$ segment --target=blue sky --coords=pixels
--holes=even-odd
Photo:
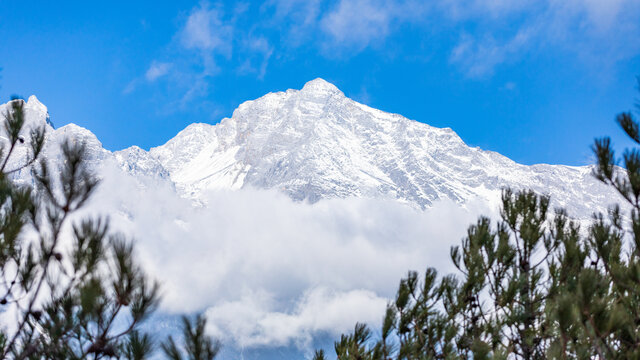
[[[92,130],[110,151],[136,145],[146,148],[162,144],[192,122],[216,123],[243,102],[270,92],[302,87],[305,82],[319,76],[333,83],[351,97],[366,104],[436,126],[453,128],[468,144],[496,151],[522,163],[558,163],[581,165],[590,162],[589,147],[595,136],[612,135],[618,145],[627,145],[613,121],[615,113],[632,108],[637,95],[635,76],[640,74],[640,0],[442,0],[438,1],[318,0],[271,0],[264,2],[150,2],[100,2],[0,1],[0,98],[5,102],[13,93],[26,97],[34,93],[48,107],[56,127],[72,122]]]

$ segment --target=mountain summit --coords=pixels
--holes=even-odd
[[[218,125],[192,124],[164,145],[151,149],[149,154],[163,165],[178,188],[185,196],[198,199],[203,191],[224,188],[238,189],[246,187],[278,189],[294,199],[315,202],[324,198],[367,197],[396,199],[420,208],[428,207],[436,200],[449,199],[461,203],[478,196],[495,202],[502,187],[530,188],[552,195],[558,205],[569,206],[581,214],[590,214],[594,205],[603,206],[610,192],[592,177],[590,167],[576,167],[552,165],[520,165],[497,153],[469,147],[449,128],[437,128],[393,114],[374,109],[347,98],[336,86],[322,79],[315,79],[305,84],[301,90],[270,93],[256,100],[244,102],[234,112],[231,118],[225,118]]]
[[[313,93],[317,95],[322,95],[337,94],[344,95],[336,86],[328,82],[321,78],[317,78],[310,81],[305,84],[301,91],[308,93]]]
[[[204,192],[217,189],[240,189],[245,188],[276,189],[299,201],[317,202],[322,199],[356,197],[394,199],[418,208],[425,208],[440,200],[451,200],[463,204],[476,196],[495,203],[503,187],[528,188],[551,195],[555,205],[566,207],[578,217],[588,218],[595,209],[604,210],[615,194],[591,176],[591,167],[576,167],[557,165],[521,165],[497,153],[467,146],[450,128],[438,128],[366,106],[348,98],[333,84],[319,78],[309,82],[300,90],[270,93],[255,100],[244,102],[227,118],[215,125],[199,123],[190,125],[165,144],[147,151],[134,147],[110,154],[88,130],[72,125],[55,130],[50,126],[50,137],[56,141],[64,134],[87,138],[97,163],[109,158],[118,162],[123,170],[137,178],[148,177],[171,182],[183,196],[200,201]],[[33,96],[27,103],[27,116],[38,123],[49,122],[45,107]]]

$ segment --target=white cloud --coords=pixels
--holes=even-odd
[[[131,93],[146,82],[151,83],[155,82],[158,79],[167,76],[173,65],[172,63],[164,62],[159,62],[154,60],[149,67],[145,73],[143,77],[138,77],[130,81],[125,87],[122,92],[123,94],[127,94]]]
[[[353,199],[324,200],[312,205],[294,202],[278,192],[253,190],[214,192],[208,196],[208,208],[194,208],[189,201],[179,198],[170,187],[153,187],[141,191],[130,178],[124,178],[116,172],[106,172],[105,180],[93,201],[93,210],[111,213],[113,227],[136,236],[139,257],[147,269],[162,282],[164,296],[162,306],[163,312],[178,313],[204,310],[211,320],[210,332],[224,337],[227,346],[290,345],[305,346],[317,334],[338,334],[352,328],[356,321],[369,322],[378,327],[386,299],[394,295],[398,281],[410,269],[422,271],[428,266],[434,266],[445,272],[452,271],[448,257],[450,245],[457,244],[478,214],[490,212],[482,203],[468,203],[465,209],[452,202],[442,202],[423,212],[392,201]]]
[[[336,291],[321,287],[307,289],[290,309],[277,310],[273,300],[269,294],[250,292],[238,300],[229,302],[224,302],[208,309],[206,314],[210,322],[209,330],[211,334],[220,339],[231,341],[236,340],[239,347],[265,346],[287,346],[294,343],[300,347],[306,347],[310,345],[314,336],[321,333],[328,333],[335,337],[350,331],[357,322],[364,322],[377,325],[382,318],[388,299],[368,290]]]
[[[270,0],[258,6],[247,2],[237,4],[235,8],[201,3],[187,13],[165,55],[157,59],[155,64],[173,63],[170,74],[164,73],[165,69],[152,67],[147,70],[148,79],[167,76],[167,99],[161,102],[173,108],[191,105],[207,96],[214,78],[222,69],[235,71],[240,74],[254,74],[259,79],[264,78],[273,60],[295,62],[309,49],[329,58],[352,56],[366,49],[373,49],[392,57],[403,56],[402,46],[413,47],[401,40],[398,44],[388,41],[402,32],[410,33],[417,42],[415,48],[433,48],[443,52],[452,66],[472,78],[488,78],[505,64],[517,64],[539,56],[558,55],[583,64],[604,75],[618,63],[640,54],[640,21],[640,2],[636,0],[545,0],[541,1],[475,0],[442,0],[430,2],[414,0]],[[145,80],[142,78],[127,85],[123,92],[131,92]],[[428,41],[440,41],[438,46],[430,47]],[[421,53],[410,52],[409,56],[419,57]],[[256,10],[260,16],[254,17]]]
[[[330,42],[324,45],[330,48],[341,47],[354,49],[358,51],[383,41],[394,31],[398,24],[405,22],[421,21],[428,7],[426,3],[418,1],[351,0],[341,0],[331,10],[324,14],[320,21],[322,30],[330,37]]]
[[[171,63],[166,63],[154,61],[150,66],[146,73],[145,72],[145,77],[147,81],[152,82],[156,80],[161,77],[165,76],[169,71],[172,65]]]
[[[475,19],[482,18],[494,21],[496,19],[508,17],[523,11],[530,11],[536,4],[541,2],[534,0],[522,0],[518,1],[504,0],[442,0],[436,4],[440,14],[457,22],[469,21]]]
[[[412,32],[421,47],[428,48],[427,37],[441,41],[458,40],[439,48],[447,52],[450,64],[472,78],[488,78],[504,64],[516,64],[539,55],[558,54],[580,61],[601,73],[603,69],[611,68],[619,61],[628,59],[640,53],[640,23],[636,20],[640,14],[640,3],[636,0],[565,0],[522,1],[494,0],[442,0],[431,2],[412,0],[308,0],[270,0],[259,6],[244,2],[230,9],[204,2],[188,11],[168,50],[167,55],[156,60],[147,71],[147,80],[167,76],[165,68],[153,68],[154,64],[172,63],[168,99],[164,103],[192,104],[208,94],[213,79],[223,68],[234,69],[240,74],[254,74],[259,79],[264,78],[274,57],[281,61],[298,61],[299,49],[309,47],[329,58],[352,56],[366,49],[384,52],[390,56],[403,55],[397,52],[404,43],[392,44],[387,40],[402,31]],[[129,83],[124,92],[132,92],[141,81]],[[251,17],[255,9],[260,12],[259,20]]]
[[[133,92],[137,87],[140,81],[139,77],[135,79],[131,80],[124,88],[122,91],[123,94],[129,94]]]
[[[253,37],[247,40],[244,45],[248,53],[247,58],[240,66],[238,70],[240,74],[257,73],[258,79],[262,79],[265,76],[268,64],[274,51],[273,47],[269,42],[267,38],[263,36],[259,36],[257,37]],[[253,64],[257,62],[257,66]]]
[[[219,63],[230,59],[233,53],[234,37],[234,18],[225,18],[225,13],[221,7],[211,7],[206,1],[193,8],[183,20],[182,25],[177,31],[171,42],[166,46],[164,55],[153,61],[143,76],[130,82],[124,90],[125,94],[133,91],[146,80],[147,83],[155,83],[158,78],[166,77],[167,81],[161,84],[166,92],[163,96],[159,111],[164,113],[179,110],[189,106],[207,106],[208,102],[202,100],[209,93],[211,78],[221,71]],[[239,5],[236,11],[242,12]],[[199,99],[198,105],[193,104]]]
[[[598,0],[557,0],[512,2],[503,1],[476,0],[471,3],[457,0],[450,0],[442,2],[440,11],[454,23],[460,25],[473,24],[476,36],[462,36],[460,41],[451,52],[450,61],[471,77],[481,77],[490,76],[498,66],[504,63],[520,61],[530,54],[544,52],[555,52],[563,55],[567,54],[601,72],[603,68],[613,66],[617,61],[637,55],[640,51],[640,40],[637,35],[640,31],[640,22],[636,19],[640,14],[640,2],[629,0],[602,1]]]
[[[264,77],[275,48],[264,35],[253,35],[250,29],[238,26],[238,19],[245,16],[250,6],[249,3],[240,3],[226,11],[222,5],[211,6],[208,2],[203,2],[190,10],[181,23],[171,42],[166,46],[164,55],[153,61],[144,75],[130,82],[122,92],[126,94],[133,91],[145,81],[151,83],[162,77],[168,78],[164,90],[161,111],[165,113],[190,106],[200,106],[208,101],[203,100],[208,94],[214,79],[224,67],[236,67],[239,73],[254,73],[260,79]]]
[[[285,23],[289,23],[289,28],[282,31],[285,42],[284,46],[291,46],[295,47],[303,44],[312,36],[318,25],[318,20],[321,14],[321,7],[324,0],[270,0],[265,2],[261,8],[261,11],[266,12],[272,11],[273,15],[264,16],[267,27],[281,27]]]
[[[206,51],[214,51],[230,55],[232,50],[232,43],[233,27],[229,24],[223,21],[221,10],[215,9],[210,9],[207,4],[203,4],[192,10],[180,35],[181,44],[188,49],[196,49]]]
[[[525,51],[533,35],[531,29],[522,29],[512,38],[505,42],[498,42],[494,38],[489,36],[479,40],[469,35],[464,35],[461,41],[452,51],[450,59],[451,62],[458,65],[464,69],[468,76],[478,78],[492,75],[496,66],[510,60]]]
[[[341,0],[335,8],[322,19],[322,29],[331,36],[333,41],[341,45],[355,45],[356,47],[363,48],[369,45],[374,40],[384,39],[389,33],[393,16],[385,7],[383,3],[372,0]]]
[[[272,7],[275,8],[275,17],[279,19],[287,17],[293,17],[298,25],[310,25],[316,21],[320,11],[320,6],[323,0],[270,0],[265,2],[264,8]]]
[[[622,11],[629,10],[633,12],[634,7],[636,12],[640,6],[638,2],[634,0],[609,0],[605,1],[599,0],[550,0],[550,9],[561,16],[570,17],[580,16],[583,17],[582,23],[596,31],[601,32],[607,32],[617,25],[619,20],[623,15]]]
[[[233,44],[234,28],[232,22],[224,19],[222,8],[210,8],[207,2],[200,5],[192,9],[183,27],[178,33],[179,44],[185,49],[196,51],[195,57],[193,53],[185,53],[185,62],[182,69],[185,78],[191,78],[192,85],[183,97],[183,101],[189,97],[189,93],[193,93],[207,87],[202,81],[207,81],[204,77],[215,75],[220,69],[217,58],[221,56],[225,58],[230,58],[233,50]],[[194,71],[192,67],[195,58],[201,70]]]

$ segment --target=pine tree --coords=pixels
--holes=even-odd
[[[4,116],[3,129],[6,136],[0,146],[0,311],[6,322],[11,312],[15,314],[15,326],[4,326],[0,331],[0,359],[103,359],[112,358],[136,360],[149,359],[157,347],[151,336],[140,331],[140,326],[155,310],[159,301],[159,287],[155,281],[151,281],[134,259],[135,252],[131,241],[110,230],[108,220],[103,217],[74,219],[74,215],[83,208],[98,185],[98,181],[87,166],[85,144],[69,138],[60,147],[62,160],[59,167],[52,169],[47,160],[40,158],[45,142],[45,127],[34,129],[25,142],[25,127],[24,100],[13,98]],[[186,316],[183,321],[183,350],[170,338],[162,347],[169,359],[181,359],[184,351],[192,360],[213,360],[220,349],[220,344],[205,333],[205,317],[199,316],[192,322]],[[11,179],[11,175],[34,164],[38,164],[33,171],[35,187],[18,184]],[[26,148],[27,157],[19,166],[10,168],[16,154],[25,151],[19,147]]]
[[[121,349],[138,341],[136,329],[154,310],[158,302],[158,286],[146,276],[135,260],[131,242],[119,234],[110,232],[107,219],[99,217],[71,220],[86,204],[99,182],[86,166],[86,149],[83,143],[68,139],[62,143],[60,150],[62,159],[59,168],[54,168],[44,159],[38,159],[44,147],[45,133],[42,127],[29,134],[29,141],[25,141],[25,130],[24,100],[13,98],[4,117],[4,131],[6,138],[0,150],[0,271],[2,278],[0,289],[0,301],[6,322],[11,314],[15,314],[15,325],[5,327],[0,335],[0,359],[62,359],[107,358],[120,356]],[[11,180],[12,173],[38,163],[32,173],[36,184],[35,188],[17,184]],[[27,147],[27,158],[19,167],[9,168],[19,147]]]
[[[369,330],[363,325],[357,326],[353,334],[343,336],[336,344],[336,353],[339,359],[461,359],[513,358],[530,359],[543,358],[554,336],[550,330],[547,308],[552,301],[550,288],[553,283],[553,274],[546,270],[554,252],[561,247],[561,239],[570,229],[561,212],[552,220],[548,218],[549,198],[525,191],[515,193],[508,189],[503,192],[502,221],[494,226],[488,218],[482,216],[476,224],[470,227],[462,244],[451,249],[451,257],[460,274],[446,276],[439,280],[435,269],[428,268],[420,281],[417,272],[410,272],[400,283],[395,300],[390,303],[384,317],[380,340],[373,342],[369,340]],[[550,231],[552,225],[561,231]]]
[[[213,360],[217,355],[220,349],[220,343],[205,334],[206,326],[206,318],[201,314],[192,319],[186,316],[182,316],[183,350],[179,347],[171,335],[162,346],[163,351],[167,357],[172,360]]]
[[[614,358],[640,358],[640,150],[636,148],[625,150],[621,159],[617,160],[609,138],[596,139],[593,149],[598,163],[594,173],[598,179],[614,188],[627,201],[628,216],[624,217],[624,211],[619,205],[612,209],[608,217],[601,215],[595,217],[589,238],[589,245],[592,249],[591,262],[592,266],[581,275],[577,288],[581,295],[576,311],[579,322],[582,326],[585,338],[601,357]],[[640,125],[631,112],[623,112],[616,117],[617,122],[631,140],[640,145]],[[640,103],[636,107],[640,111]],[[623,166],[618,168],[617,162]],[[638,80],[640,91],[640,78]]]
[[[395,300],[390,303],[384,317],[380,339],[373,341],[366,326],[358,324],[352,334],[342,336],[335,347],[339,359],[555,359],[640,359],[640,148],[624,151],[619,167],[609,138],[596,139],[593,148],[597,161],[594,171],[595,177],[618,191],[626,203],[612,207],[608,214],[594,214],[592,224],[583,232],[562,208],[550,214],[550,199],[527,190],[516,192],[505,188],[502,196],[501,219],[495,225],[486,216],[470,227],[461,245],[451,249],[451,258],[460,273],[446,276],[438,281],[435,269],[427,269],[421,282],[414,271],[401,281]],[[629,111],[617,116],[616,121],[633,141],[640,146],[640,124]],[[315,359],[325,359],[324,352],[317,352]]]

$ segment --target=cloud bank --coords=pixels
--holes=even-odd
[[[478,214],[491,214],[491,205],[471,202],[464,207],[451,202],[442,202],[423,212],[393,201],[362,199],[323,200],[313,205],[295,202],[275,191],[252,190],[213,192],[207,196],[208,207],[195,207],[188,201],[177,196],[171,187],[150,182],[144,186],[118,171],[111,169],[104,172],[104,180],[88,211],[111,214],[113,228],[135,236],[138,255],[146,269],[162,283],[163,294],[162,313],[178,313],[204,311],[210,321],[209,332],[229,344],[241,347],[270,346],[307,346],[318,335],[336,336],[351,329],[356,322],[366,322],[378,327],[388,299],[394,296],[398,281],[409,270],[422,271],[431,265],[446,273],[452,271],[448,255],[450,246],[458,243]]]

